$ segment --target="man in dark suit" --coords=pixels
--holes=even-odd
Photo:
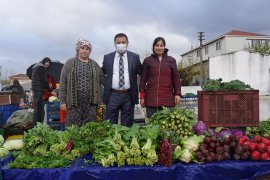
[[[128,42],[128,38],[124,33],[120,33],[115,36],[114,41],[116,51],[110,53],[104,56],[103,64],[102,69],[106,77],[104,88],[103,103],[107,104],[106,105],[106,119],[110,119],[111,123],[117,124],[118,120],[119,110],[121,110],[121,124],[129,127],[132,126],[134,117],[134,105],[138,103],[138,94],[137,75],[140,75],[141,64],[140,62],[139,55],[129,51],[127,51]]]

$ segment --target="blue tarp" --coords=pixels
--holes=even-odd
[[[48,169],[44,168],[30,169],[8,169],[7,164],[12,160],[11,156],[1,160],[2,175],[4,180],[14,179],[15,180],[52,180],[56,179],[61,180],[96,179],[119,180],[136,180],[140,179],[155,180],[166,180],[171,179],[175,180],[179,179],[184,180],[230,180],[253,179],[260,176],[270,174],[270,161],[244,161],[228,160],[219,162],[205,163],[198,164],[194,163],[184,164],[186,163],[177,163],[170,167],[165,167],[157,165],[151,167],[143,166],[134,166],[112,167],[106,168],[94,163],[85,163],[84,159],[88,160],[92,157],[88,155],[78,159],[69,167]]]

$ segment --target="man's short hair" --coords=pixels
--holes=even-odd
[[[116,34],[114,38],[114,43],[116,40],[116,38],[123,37],[125,37],[127,40],[128,42],[128,38],[126,34],[122,33],[117,33],[119,34]]]

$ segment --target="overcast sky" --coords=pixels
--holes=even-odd
[[[0,0],[0,64],[2,67],[2,76],[5,77],[21,73],[25,73],[27,68],[32,64],[41,60],[47,56],[54,60],[58,60],[63,63],[68,59],[75,55],[75,44],[79,38],[86,38],[92,43],[93,49],[90,57],[94,59],[101,65],[104,55],[115,50],[113,40],[115,34],[122,32],[128,35],[129,39],[129,50],[138,53],[142,59],[151,52],[151,48],[154,38],[161,36],[166,39],[169,54],[179,61],[181,58],[181,54],[189,50],[191,46],[196,47],[199,45],[198,36],[199,31],[205,31],[205,42],[209,41],[223,34],[232,30],[237,30],[257,33],[261,34],[270,35],[270,12],[269,8],[270,4],[270,0],[160,0]]]

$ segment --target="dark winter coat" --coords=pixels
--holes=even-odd
[[[175,95],[181,95],[180,77],[178,69],[177,71],[176,60],[172,57],[165,54],[160,62],[157,55],[153,54],[145,59],[142,66],[142,70],[140,82],[140,98],[144,98],[145,106],[155,107],[159,107],[163,106],[170,107],[175,106]]]
[[[38,63],[33,66],[32,79],[32,90],[35,91],[45,91],[46,89],[50,91],[51,91],[50,87],[47,81],[47,75],[45,66],[41,63]]]

